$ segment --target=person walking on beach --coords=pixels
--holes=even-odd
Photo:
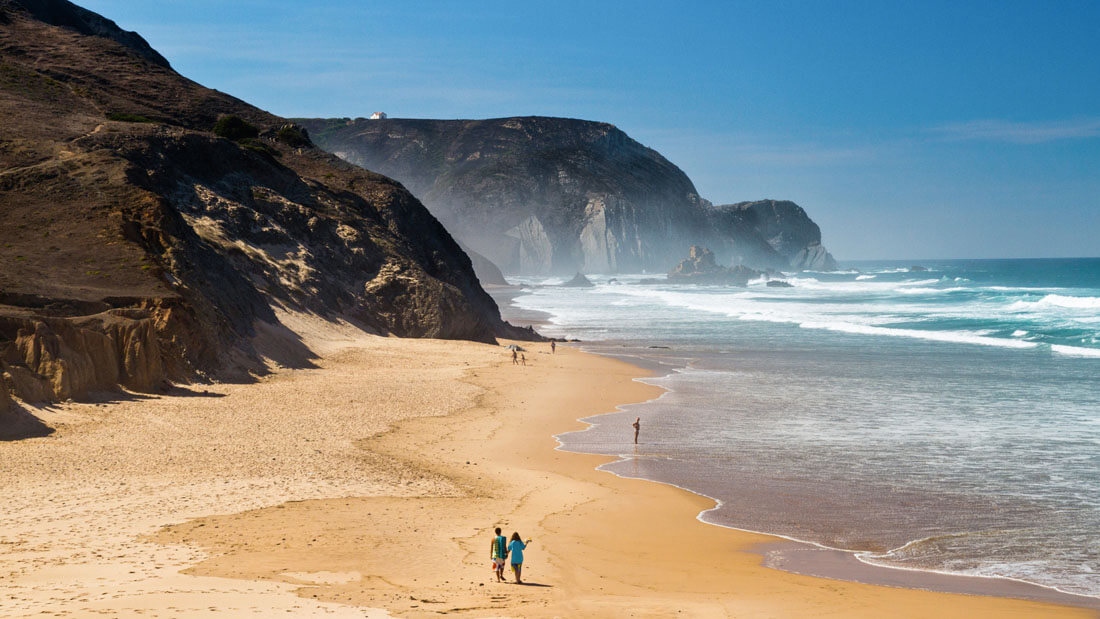
[[[514,365],[518,364],[518,353],[516,349],[512,349],[512,361]]]
[[[504,582],[503,574],[505,563],[505,559],[508,555],[507,540],[501,533],[501,528],[497,527],[495,530],[495,536],[491,544],[491,555],[492,565],[497,577],[498,582]]]
[[[516,584],[523,584],[521,577],[523,562],[523,552],[532,541],[530,538],[525,542],[523,542],[519,533],[514,532],[509,543],[508,548],[510,555],[511,566],[513,570]]]
[[[526,360],[525,355],[521,354],[520,357],[522,366],[526,366]]]
[[[553,340],[551,340],[550,345],[552,354],[556,354],[556,342]]]
[[[640,429],[640,417],[636,417],[635,421],[632,425],[634,429],[634,444],[638,444],[638,441]]]

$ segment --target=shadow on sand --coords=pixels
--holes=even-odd
[[[0,441],[11,441],[48,436],[53,433],[54,429],[48,426],[19,403],[13,403],[10,409],[0,413]]]

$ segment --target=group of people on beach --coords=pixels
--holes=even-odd
[[[509,557],[516,584],[523,584],[521,577],[524,558],[523,552],[533,540],[529,539],[524,542],[518,532],[513,532],[510,540],[502,535],[502,529],[498,526],[495,530],[495,536],[491,544],[491,551],[492,567],[496,574],[498,582],[505,582],[503,574],[506,561]]]
[[[524,354],[519,352],[521,348],[512,345],[512,354],[511,356],[513,365],[519,365],[526,366],[526,358]],[[556,354],[556,341],[551,340],[550,344],[551,354]]]

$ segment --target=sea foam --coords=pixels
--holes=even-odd
[[[1051,345],[1052,352],[1059,354],[1068,356],[1092,358],[1100,358],[1100,349],[1096,348],[1088,348],[1063,345]]]

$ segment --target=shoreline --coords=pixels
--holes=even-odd
[[[284,317],[318,354],[317,369],[282,369],[253,385],[212,385],[200,395],[184,390],[164,397],[123,397],[97,404],[67,404],[35,411],[58,429],[51,437],[0,444],[0,470],[15,480],[0,520],[6,526],[0,574],[7,574],[0,614],[27,617],[49,612],[204,616],[221,613],[369,616],[608,616],[630,611],[639,616],[795,616],[1096,617],[1090,610],[1030,601],[891,588],[794,574],[765,567],[757,548],[778,538],[713,526],[691,518],[715,502],[662,483],[641,483],[597,470],[614,458],[562,451],[551,434],[586,427],[579,419],[659,396],[661,389],[636,380],[647,373],[633,364],[563,346],[552,356],[543,344],[527,344],[528,367],[515,367],[502,347],[466,342],[385,338]],[[492,582],[485,545],[495,525],[534,539],[524,571],[529,587]]]
[[[562,346],[556,355],[530,350],[528,368],[514,368],[496,348],[473,345],[465,348],[474,358],[463,380],[484,390],[473,408],[441,417],[411,418],[359,444],[367,453],[447,479],[453,491],[440,496],[325,499],[195,520],[161,531],[158,542],[197,544],[213,557],[189,569],[188,574],[290,582],[303,586],[298,593],[322,601],[384,608],[401,616],[425,616],[442,611],[453,614],[522,616],[605,615],[628,607],[645,616],[665,616],[681,611],[696,615],[797,615],[837,613],[847,616],[1000,616],[1097,616],[1086,609],[1009,598],[962,595],[877,586],[800,575],[768,568],[755,549],[777,537],[716,527],[689,517],[713,506],[713,501],[660,482],[641,484],[597,469],[615,458],[558,450],[557,440],[534,428],[563,430],[584,428],[575,413],[609,411],[620,405],[654,398],[661,390],[636,380],[643,371],[631,364]],[[517,528],[535,539],[525,575],[540,586],[524,588],[490,582],[482,547],[497,512],[507,529]],[[407,538],[432,548],[439,562],[394,562]],[[301,574],[346,574],[347,581],[325,583],[301,579]],[[709,549],[685,564],[684,547]],[[486,449],[486,445],[524,446],[520,449]]]
[[[970,575],[929,569],[900,567],[872,563],[860,556],[869,551],[847,550],[774,532],[748,529],[707,519],[705,515],[722,507],[722,500],[695,489],[668,481],[641,476],[621,475],[607,467],[635,458],[572,450],[559,438],[564,434],[580,434],[595,426],[599,417],[624,412],[624,406],[641,407],[672,391],[661,386],[663,393],[650,400],[624,404],[609,412],[577,419],[588,426],[584,429],[555,435],[559,450],[568,453],[605,456],[612,459],[595,469],[623,479],[645,481],[669,486],[713,502],[713,506],[697,513],[695,519],[704,524],[724,529],[774,538],[751,550],[764,558],[763,566],[790,573],[857,583],[943,593],[997,597],[1044,602],[1100,610],[1100,598],[1075,594],[1021,579],[1001,576]],[[580,346],[582,352],[616,359],[628,364],[632,355],[610,355],[592,351]],[[648,368],[639,366],[640,371],[654,372]]]
[[[672,390],[666,387],[654,385],[645,379],[667,375],[691,364],[691,360],[679,365],[671,360],[645,356],[642,352],[617,352],[577,342],[578,349],[587,354],[602,356],[633,365],[650,375],[635,379],[640,382],[658,387],[663,392],[655,398],[641,402],[624,403],[612,411],[580,418],[579,422],[586,424],[585,429],[556,434],[557,449],[569,453],[606,456],[612,459],[596,469],[624,479],[635,479],[662,484],[702,497],[714,503],[712,507],[700,511],[695,517],[699,522],[720,528],[772,537],[776,540],[761,544],[759,550],[765,566],[795,574],[834,579],[850,582],[958,594],[1001,597],[1046,602],[1100,610],[1100,597],[1076,594],[1026,580],[1003,576],[971,575],[932,569],[903,567],[876,563],[861,556],[871,551],[843,549],[770,531],[749,529],[707,519],[707,514],[719,510],[722,500],[690,487],[652,477],[621,475],[608,467],[634,458],[622,455],[616,456],[570,449],[562,439],[564,434],[578,434],[588,431],[597,424],[600,417],[625,412],[625,407],[643,407]],[[550,314],[521,308],[512,303],[522,287],[514,286],[507,295],[494,296],[506,320],[522,319],[532,313]]]

